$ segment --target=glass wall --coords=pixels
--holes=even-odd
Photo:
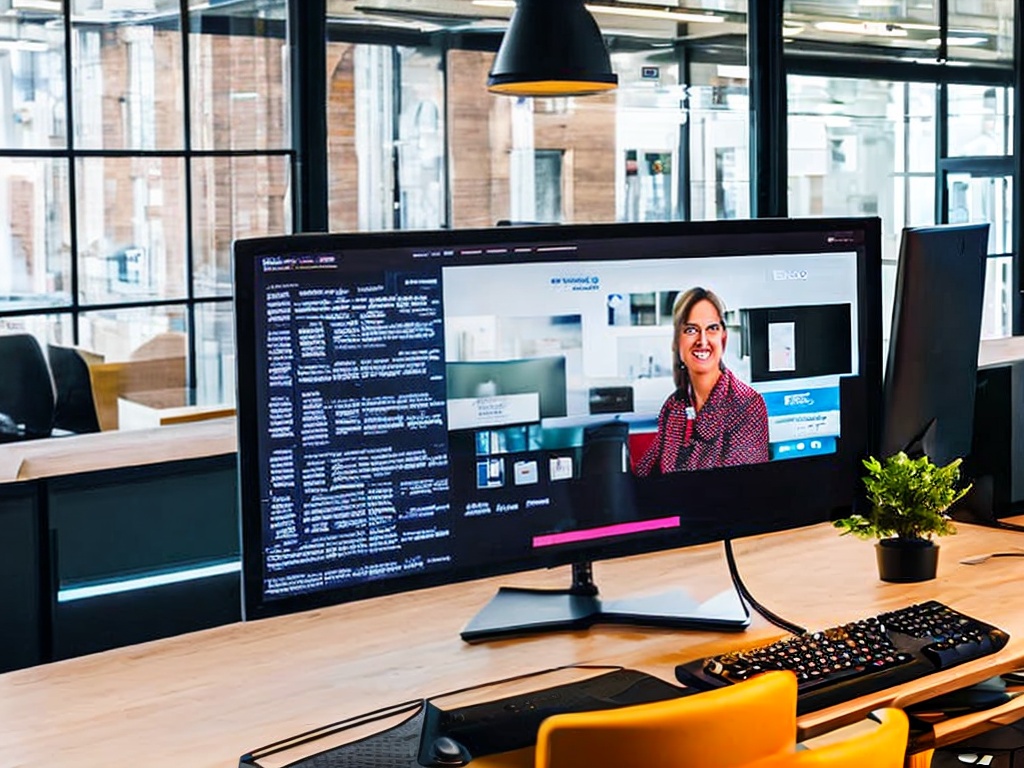
[[[788,157],[789,215],[868,215],[881,217],[883,245],[883,338],[888,339],[900,235],[905,226],[935,223],[935,195],[936,87],[929,84],[819,77],[792,76],[787,79],[789,152]]]
[[[689,107],[689,132],[691,192],[690,218],[697,219],[747,218],[751,215],[750,161],[749,150],[749,75],[746,66],[726,63],[693,63],[691,67],[691,82],[686,91]]]
[[[989,221],[993,227],[986,287],[984,337],[998,337],[1012,334],[1012,178],[980,169],[973,171],[961,164],[970,158],[989,159],[1009,155],[1012,131],[1007,109],[1012,95],[1006,87],[947,85],[946,157],[960,159],[959,172],[938,173],[937,162],[942,162],[936,113],[941,86],[927,83],[798,76],[787,79],[789,150],[789,214],[794,215],[880,215],[883,228],[883,260],[884,334],[888,337],[899,243],[902,227],[946,222]]]
[[[50,12],[26,3],[7,11],[0,45],[0,139],[0,246],[0,330],[33,332],[41,342],[76,346],[108,362],[162,355],[186,360],[186,383],[217,400],[232,400],[235,380],[223,361],[232,361],[230,248],[234,237],[285,233],[292,229],[286,30],[287,0],[235,0],[215,5],[191,0],[185,15],[179,0],[71,0],[67,19],[56,2]],[[25,314],[36,308],[49,310],[44,314]]]
[[[1013,61],[1014,0],[950,0],[946,3],[929,0],[911,3],[868,0],[786,0],[784,34],[798,49],[832,55],[908,59],[927,62],[946,61],[1011,65]],[[944,4],[946,8],[947,35],[942,39],[940,14]]]
[[[336,42],[327,43],[327,101],[329,184],[329,219],[331,231],[381,230],[401,228],[434,229],[446,223],[444,79],[440,51],[434,48]]]
[[[503,25],[515,3],[493,0],[423,4],[412,2],[399,13],[363,6],[361,16],[340,0],[328,0],[327,97],[330,229],[338,231],[431,227],[486,227],[502,221],[575,223],[735,217],[749,214],[748,121],[745,67],[690,69],[688,48],[727,49],[731,60],[743,61],[747,0],[705,0],[680,7],[639,8],[635,3],[607,3],[590,8],[608,41],[619,88],[602,96],[519,99],[489,94],[485,85]],[[460,20],[455,33],[439,17],[446,12]]]
[[[292,148],[288,0],[72,0],[11,5],[0,39],[0,329],[27,329],[44,341],[83,346],[109,360],[129,359],[153,338],[186,351],[190,385],[226,397],[233,391],[230,251],[234,238],[291,232],[297,204],[325,205],[333,231],[489,226],[501,221],[574,223],[747,217],[760,179],[751,179],[747,4],[742,0],[707,0],[639,15],[635,2],[594,14],[606,35],[621,87],[600,97],[519,99],[490,95],[484,85],[511,3],[454,1],[426,6],[411,0],[396,14],[329,0],[325,52],[327,147],[303,147],[313,159],[327,149],[327,187],[296,203],[291,180],[298,157]],[[786,159],[789,215],[879,215],[884,229],[885,290],[891,296],[899,233],[907,225],[983,218],[994,221],[984,333],[1009,334],[1014,303],[1013,170],[996,164],[1013,156],[1013,0],[883,3],[855,0],[785,0],[783,33],[788,143],[776,148]],[[457,29],[438,15],[448,11],[459,16]]]
[[[64,27],[60,13],[42,11],[35,13],[7,13],[0,44],[0,180],[0,312],[66,306],[71,303],[70,194],[70,174],[68,160],[49,151],[67,145]]]

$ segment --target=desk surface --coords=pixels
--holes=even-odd
[[[1017,336],[994,339],[986,339],[981,341],[979,349],[978,367],[982,368],[1006,364],[1024,360],[1024,336]]]
[[[133,430],[236,416],[236,407],[232,404],[223,402],[215,403],[203,402],[201,398],[197,398],[195,391],[184,388],[173,388],[126,393],[118,398],[118,430]]]
[[[0,482],[31,480],[41,478],[235,453],[237,449],[237,427],[235,418],[221,418],[213,421],[157,427],[146,430],[111,431],[10,443],[0,445]]]
[[[673,680],[675,663],[737,647],[760,644],[783,634],[759,617],[741,634],[608,627],[474,645],[461,643],[458,632],[501,584],[565,587],[570,576],[563,568],[383,597],[290,616],[238,624],[0,675],[0,763],[5,765],[96,766],[125,765],[144,757],[147,767],[231,767],[246,750],[328,723],[394,703],[554,666],[579,663],[619,663]],[[962,525],[960,535],[943,539],[938,579],[915,585],[884,584],[877,579],[872,544],[839,536],[827,525],[739,541],[734,545],[739,567],[753,593],[770,608],[810,628],[823,628],[921,600],[935,598],[1008,630],[1012,640],[999,654],[799,719],[804,739],[886,703],[908,704],[1024,665],[1024,613],[1019,602],[1024,559],[996,558],[972,567],[958,562],[963,557],[1008,549],[1024,543],[1024,534]],[[595,564],[596,578],[608,598],[685,586],[698,598],[710,597],[729,584],[720,544]],[[942,740],[951,741],[958,733],[947,728]]]

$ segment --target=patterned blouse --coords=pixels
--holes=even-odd
[[[702,409],[692,419],[687,412],[693,413],[688,386],[681,387],[666,400],[659,415],[657,436],[635,467],[639,476],[765,462],[769,461],[767,408],[761,395],[739,379],[729,369],[724,369]]]

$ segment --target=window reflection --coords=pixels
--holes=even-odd
[[[274,149],[287,147],[289,140],[289,121],[286,112],[287,95],[286,40],[286,0],[261,0],[253,10],[245,15],[231,15],[222,9],[210,8],[210,2],[190,0],[190,32],[189,41],[191,104],[191,142],[194,149]]]
[[[1012,179],[1008,176],[983,176],[966,173],[951,173],[946,177],[949,202],[949,221],[953,223],[990,222],[990,231],[988,253],[999,257],[989,259],[987,264],[982,329],[982,338],[1008,336],[1012,331],[1012,257],[1003,254],[1012,254]]]
[[[5,225],[0,229],[0,293],[0,311],[52,306],[68,305],[71,301],[71,270],[68,175],[68,163],[61,159],[18,157],[0,157],[0,216]]]
[[[42,349],[46,349],[46,344],[71,345],[73,337],[73,324],[72,317],[68,314],[40,314],[11,317],[0,317],[0,334],[27,333],[36,337]]]
[[[74,123],[75,142],[79,148],[101,149],[181,149],[184,145],[182,50],[177,0],[153,0],[143,3],[118,3],[114,9],[88,0],[73,0],[72,5],[73,35],[72,39]]]
[[[196,401],[204,403],[234,403],[236,386],[235,377],[235,349],[234,342],[232,304],[228,302],[197,304],[195,316],[196,354]]]
[[[285,234],[291,232],[290,201],[290,178],[288,157],[283,155],[264,156],[199,157],[192,160],[193,234],[194,291],[196,296],[230,296],[232,288],[231,247],[235,238]]]
[[[176,157],[128,157],[124,158],[87,158],[78,160],[77,210],[79,289],[83,302],[92,304],[151,301],[157,299],[185,297],[187,241],[185,223],[184,160]]]
[[[1012,29],[1014,24],[1015,0],[961,0],[949,4],[949,19],[948,58],[952,60],[998,62],[1011,63],[1014,57]]]
[[[890,56],[898,50],[899,55],[925,61],[937,61],[941,54],[940,3],[932,1],[910,3],[866,2],[862,0],[786,0],[784,7],[784,34],[791,43],[791,49],[836,56]],[[1013,61],[1013,40],[1014,0],[962,0],[948,3],[948,27],[945,40],[945,59],[952,61],[970,61],[1008,64]]]
[[[981,156],[1004,155],[1009,153],[1009,137],[1011,133],[1009,114],[1009,89],[983,86],[952,85],[948,87],[949,101],[949,156]]]
[[[789,215],[876,215],[881,218],[883,255],[883,340],[888,340],[894,295],[896,265],[901,232],[905,226],[935,223],[934,164],[919,153],[919,145],[927,141],[934,157],[935,87],[928,85],[884,81],[793,76],[787,79],[789,152]]]
[[[445,121],[444,116],[444,83],[440,65],[441,53],[438,49],[399,47],[397,51],[400,70],[399,76],[401,85],[398,146],[399,160],[398,172],[401,195],[399,202],[400,228],[413,229],[440,228],[447,222],[444,153]]]
[[[184,360],[187,349],[187,314],[184,306],[161,306],[99,311],[84,313],[80,318],[80,347],[103,357],[106,363],[136,360],[165,359]],[[166,385],[184,387],[184,377]],[[184,371],[184,361],[181,366]]]
[[[746,66],[723,63],[692,64],[693,83],[686,89],[690,132],[691,219],[715,219],[744,218],[750,216],[749,149],[749,78]]]
[[[883,257],[890,262],[896,259],[900,232],[906,225],[934,223],[934,193],[927,190],[934,185],[934,162],[926,160],[919,146],[934,135],[935,107],[935,87],[885,81],[791,76],[787,82],[789,105],[789,215],[879,215],[883,226]],[[934,141],[929,142],[934,158]]]
[[[792,49],[837,55],[863,55],[867,53],[883,55],[896,49],[924,60],[937,59],[937,45],[933,39],[939,35],[938,3],[934,2],[904,3],[867,3],[856,0],[787,0],[784,4],[784,34],[791,43]]]
[[[66,142],[66,126],[64,100],[64,42],[63,21],[59,14],[45,14],[8,11],[0,35],[0,82],[6,83],[8,97],[0,100],[0,146],[15,149],[39,149],[63,146]]]

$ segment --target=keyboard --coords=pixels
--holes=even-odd
[[[928,601],[821,631],[799,635],[756,648],[705,658],[677,666],[676,675],[680,682],[703,690],[726,686],[772,669],[788,669],[796,673],[798,680],[798,714],[804,714],[894,686],[998,651],[1008,642],[1009,634],[991,625],[961,613],[937,601]]]

